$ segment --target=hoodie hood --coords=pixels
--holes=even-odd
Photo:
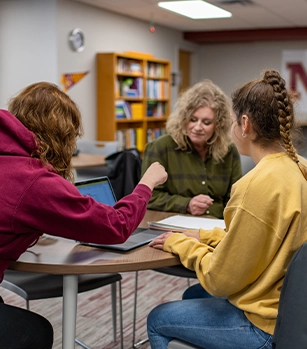
[[[33,153],[36,148],[35,138],[34,133],[30,131],[14,116],[6,110],[0,109],[0,155],[10,155],[29,156]]]

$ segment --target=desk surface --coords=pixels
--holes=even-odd
[[[73,168],[78,169],[101,166],[105,166],[106,164],[104,155],[94,154],[79,153],[77,156],[73,156],[71,161],[72,165]]]
[[[40,272],[65,275],[66,274],[100,273],[119,272],[123,272],[152,269],[181,264],[178,257],[169,253],[149,247],[147,245],[140,247],[128,252],[122,252],[85,246],[78,244],[71,240],[45,235],[40,239],[36,245],[30,248],[20,256],[19,260],[11,264],[10,269],[32,272]],[[147,222],[160,220],[167,217],[176,214],[148,210],[140,226],[147,226]]]

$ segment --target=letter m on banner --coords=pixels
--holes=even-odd
[[[283,51],[282,58],[282,65],[281,74],[286,79],[287,87],[296,92],[298,97],[298,100],[295,107],[296,114],[299,120],[307,122],[307,50],[298,50],[296,51]]]

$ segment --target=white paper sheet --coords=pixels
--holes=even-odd
[[[175,230],[172,228],[183,228],[188,230],[191,229],[197,229],[201,228],[210,230],[216,227],[220,227],[224,229],[225,227],[225,223],[223,219],[215,219],[190,216],[175,215],[159,221],[157,222],[153,222],[154,226],[158,227],[160,226],[164,228],[170,227],[170,230]],[[149,225],[150,227],[150,222]]]

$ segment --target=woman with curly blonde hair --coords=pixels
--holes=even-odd
[[[155,210],[170,211],[195,215],[207,214],[219,218],[223,218],[223,210],[229,198],[232,185],[241,177],[241,168],[240,157],[236,148],[231,139],[230,132],[231,123],[230,116],[230,101],[221,89],[209,80],[205,80],[196,84],[181,95],[166,123],[166,134],[146,145],[143,161],[143,171],[145,171],[152,162],[158,161],[165,166],[169,176],[167,182],[155,188],[151,199],[148,208]]]
[[[0,283],[5,269],[45,233],[79,241],[109,244],[123,243],[138,226],[145,214],[147,205],[155,185],[163,183],[167,177],[165,170],[159,163],[153,164],[144,175],[132,193],[121,199],[114,207],[102,204],[87,196],[82,196],[76,187],[72,184],[73,178],[71,166],[71,159],[76,146],[76,138],[82,135],[81,114],[76,104],[62,91],[56,85],[46,82],[38,82],[27,87],[9,102],[9,111],[0,109],[0,199],[1,203],[0,218]],[[4,304],[0,299],[0,348],[13,349],[48,349],[53,347],[53,330],[51,324],[44,318],[34,313]]]

